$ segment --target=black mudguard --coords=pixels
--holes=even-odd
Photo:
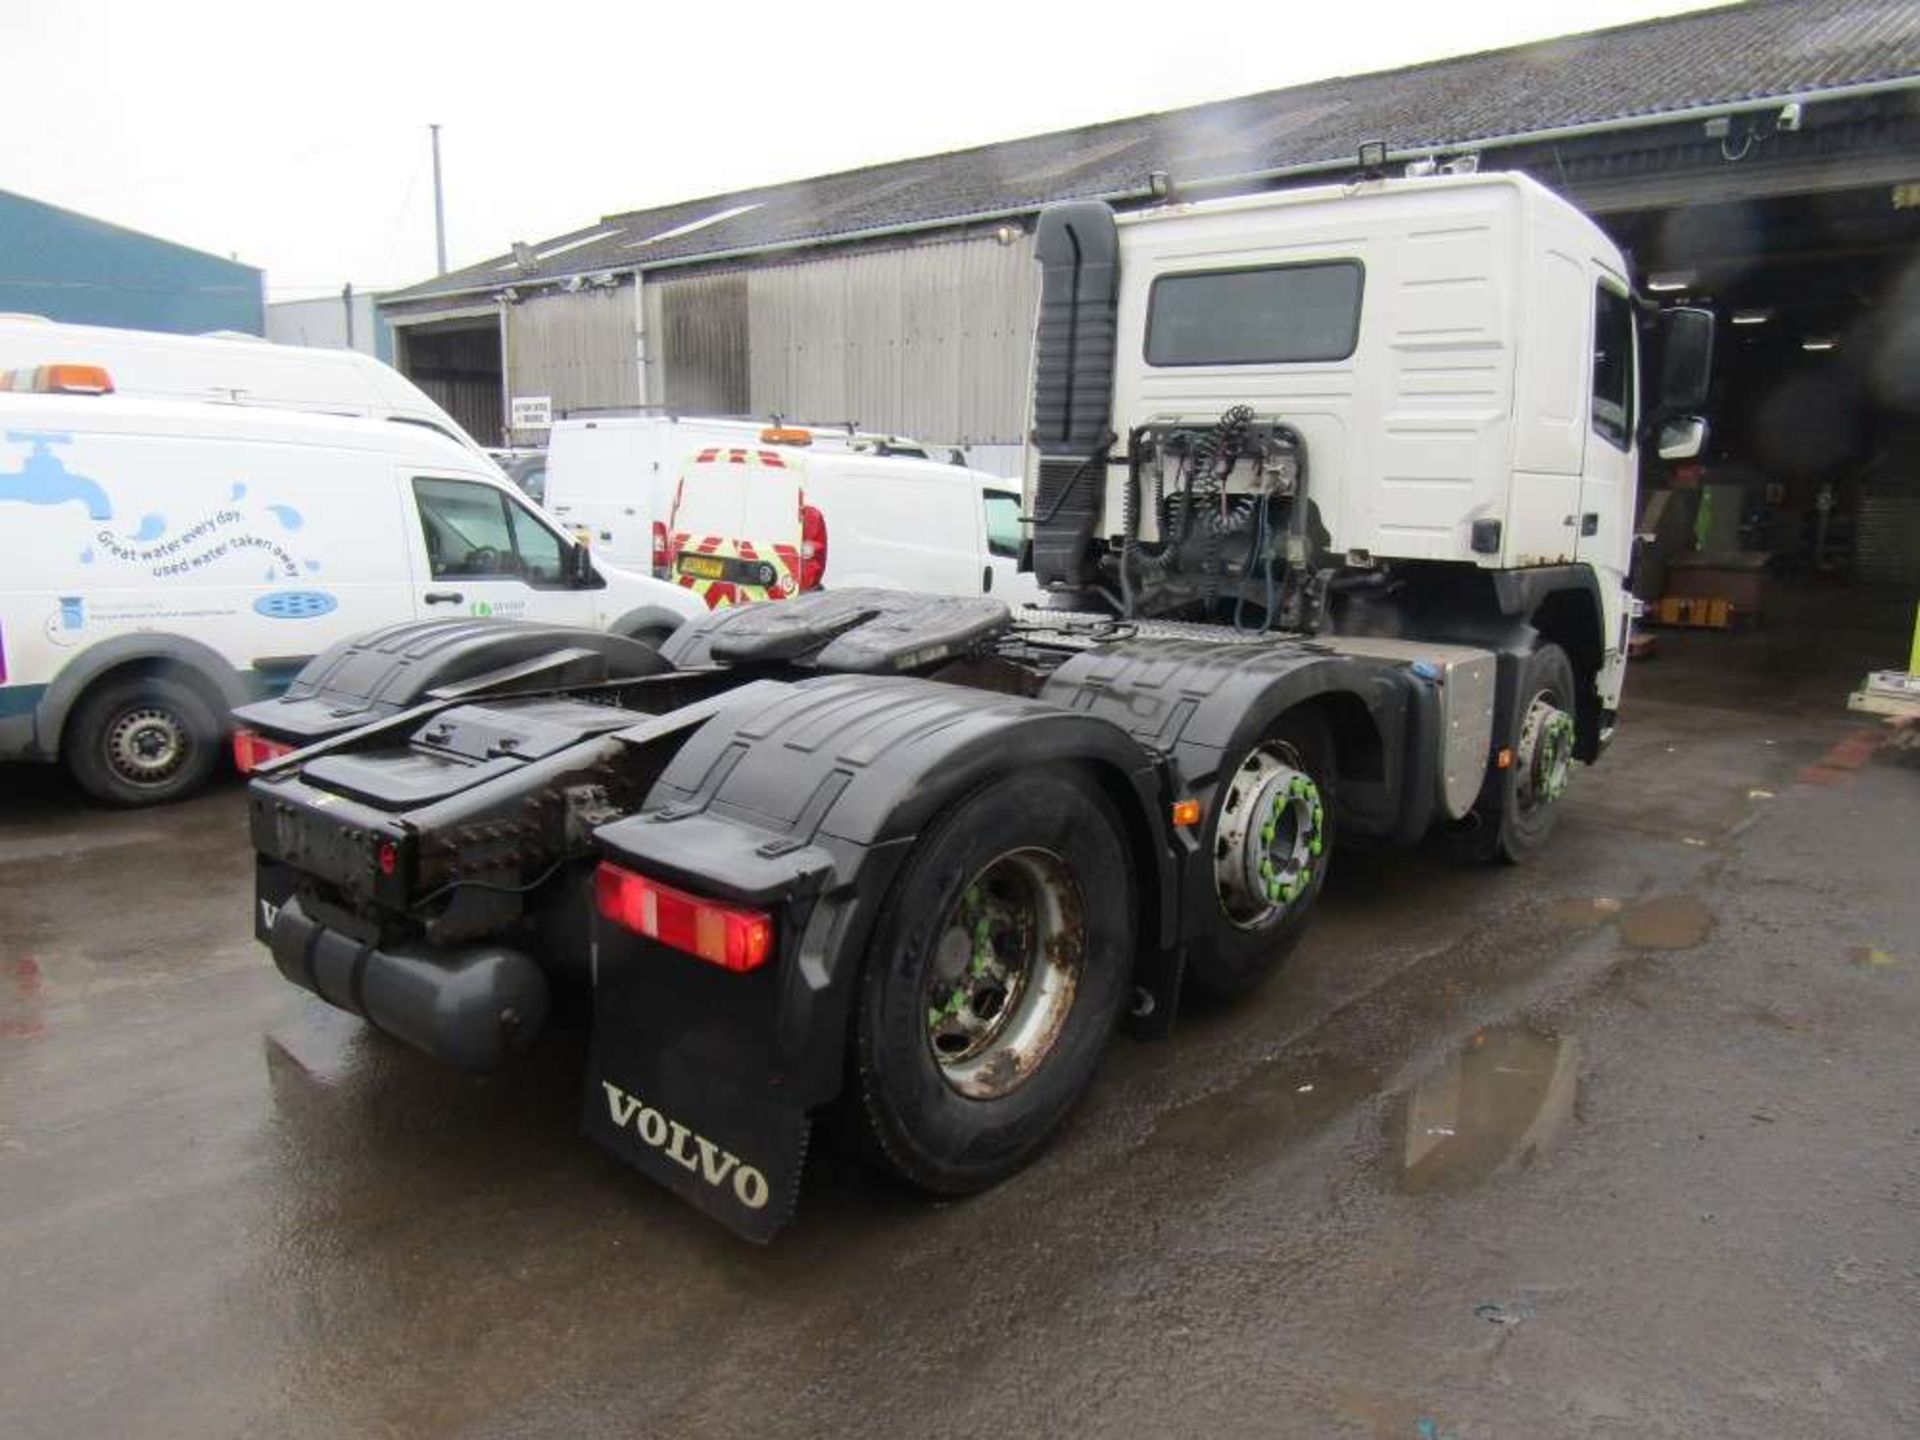
[[[341,642],[308,661],[281,696],[235,709],[237,723],[297,746],[305,746],[391,716],[444,692],[483,691],[496,696],[639,678],[672,669],[650,646],[633,639],[573,627],[490,619],[453,619],[401,623]]]
[[[1404,784],[1411,697],[1420,683],[1406,668],[1370,658],[1339,655],[1310,642],[1254,644],[1149,637],[1087,651],[1062,665],[1043,687],[1042,698],[1074,711],[1109,718],[1145,745],[1172,756],[1182,779],[1195,789],[1213,784],[1223,763],[1266,733],[1280,714],[1329,693],[1351,695],[1364,705],[1380,737],[1384,772],[1368,791],[1344,794],[1343,804],[1381,810],[1380,820],[1394,821]]]
[[[1422,834],[1431,818],[1435,781],[1431,755],[1433,702],[1429,687],[1406,667],[1368,658],[1340,655],[1310,641],[1251,644],[1154,636],[1127,641],[1084,653],[1061,665],[1043,688],[1042,697],[1073,711],[1109,719],[1128,730],[1142,745],[1168,755],[1186,791],[1208,804],[1222,768],[1268,732],[1281,714],[1325,695],[1347,695],[1363,704],[1380,740],[1381,773],[1376,777],[1341,778],[1341,822],[1359,834],[1398,838]],[[1174,945],[1187,945],[1212,921],[1213,883],[1210,866],[1200,862],[1186,866]]]
[[[836,1096],[843,1080],[848,1009],[870,931],[903,858],[922,829],[961,795],[1025,766],[1080,762],[1098,769],[1110,795],[1142,822],[1164,823],[1168,777],[1163,765],[1111,721],[1037,701],[906,678],[847,676],[757,687],[691,737],[657,782],[642,813],[605,825],[594,835],[607,859],[706,896],[768,910],[776,919],[776,960],[753,974],[734,975],[595,918],[595,1022],[583,1112],[586,1132],[749,1240],[768,1240],[793,1214],[812,1112]],[[1160,858],[1139,885],[1170,895],[1177,888],[1170,839],[1163,834],[1150,849]]]

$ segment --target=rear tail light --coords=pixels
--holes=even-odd
[[[656,519],[652,524],[651,557],[652,572],[655,578],[664,579],[671,578],[671,559],[668,532],[664,523]]]
[[[266,763],[293,752],[294,746],[270,739],[251,730],[242,728],[235,731],[232,737],[232,752],[236,767],[243,774],[248,774]]]
[[[798,584],[801,591],[815,590],[822,584],[827,565],[828,547],[827,527],[819,508],[802,503],[799,511],[801,538],[799,550]]]
[[[769,914],[701,898],[611,863],[602,863],[595,874],[596,903],[600,915],[632,932],[739,974],[763,967],[772,956],[773,922]]]

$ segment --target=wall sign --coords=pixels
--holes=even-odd
[[[552,423],[552,401],[550,396],[513,396],[510,400],[510,427],[515,430],[551,428]]]

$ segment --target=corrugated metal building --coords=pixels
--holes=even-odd
[[[654,405],[681,413],[783,415],[820,421],[846,421],[979,449],[978,458],[1014,463],[1024,411],[1025,356],[1037,283],[1028,234],[1020,227],[991,226],[778,257],[756,263],[744,259],[653,275],[635,269],[539,286],[500,286],[486,308],[388,296],[380,308],[397,332],[399,366],[487,443],[499,443],[503,404],[510,395],[550,396],[558,414]],[[470,368],[489,352],[500,356],[501,369]]]
[[[375,294],[345,286],[339,295],[269,302],[265,309],[266,338],[276,343],[310,347],[356,350],[390,364],[394,358],[392,329],[378,313]]]
[[[975,460],[1013,474],[1025,417],[1028,343],[1035,292],[1030,233],[1036,209],[1053,200],[1098,196],[1122,207],[1346,178],[1363,141],[1386,140],[1392,165],[1471,153],[1486,168],[1521,169],[1595,213],[1633,258],[1642,281],[1667,276],[1667,291],[1772,320],[1734,333],[1722,386],[1728,433],[1763,451],[1781,375],[1809,365],[1845,373],[1864,425],[1768,462],[1787,484],[1808,486],[1897,439],[1901,415],[1920,414],[1919,371],[1920,303],[1920,4],[1913,0],[1760,0],[1756,2],[1421,66],[1349,78],[621,215],[384,297],[382,311],[397,328],[399,363],[486,440],[500,439],[508,396],[550,395],[556,413],[633,405],[843,421],[973,447]],[[1846,335],[1839,362],[1801,347],[1813,335]]]
[[[193,334],[225,330],[261,336],[265,330],[261,270],[9,192],[0,191],[0,312],[33,314],[60,321]]]

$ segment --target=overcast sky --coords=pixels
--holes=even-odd
[[[7,119],[0,147],[0,187],[265,267],[272,299],[408,284],[434,273],[429,121],[442,123],[449,257],[452,268],[589,224],[607,213],[1320,79],[1417,62],[1702,7],[1684,0],[1530,0],[1297,3],[1184,0],[1153,6],[970,0],[962,4],[717,0],[605,5],[559,0],[512,5],[199,0],[0,0],[0,40]]]

